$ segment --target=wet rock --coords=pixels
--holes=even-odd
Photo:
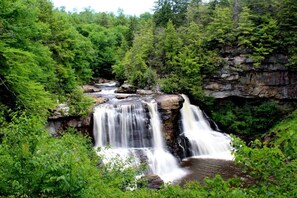
[[[150,95],[154,94],[154,91],[150,90],[138,89],[136,90],[136,94],[145,95]]]
[[[136,88],[132,85],[126,83],[122,85],[117,89],[116,93],[136,93]]]
[[[141,178],[139,183],[138,186],[141,187],[145,187],[143,186],[153,189],[161,189],[162,185],[164,185],[164,181],[157,175],[149,175],[145,176]]]
[[[95,96],[93,99],[95,104],[97,105],[102,104],[108,101],[108,98],[100,97],[96,98]]]
[[[93,85],[97,84],[108,83],[112,81],[113,80],[110,80],[102,78],[94,78],[92,82],[89,84]]]
[[[246,58],[245,61],[246,64],[253,64],[254,62],[252,58]]]
[[[184,99],[179,95],[167,95],[163,94],[165,95],[158,95],[153,98],[157,101],[159,109],[164,110],[169,110],[180,109],[182,106],[183,101],[184,103]]]
[[[126,99],[130,96],[126,95],[116,95],[116,98],[121,100],[122,99]]]
[[[88,85],[83,85],[82,88],[84,92],[85,93],[89,93],[98,92],[102,91],[100,89],[95,87],[96,86]]]

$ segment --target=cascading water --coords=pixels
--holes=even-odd
[[[135,103],[129,104],[112,105],[110,104],[98,106],[95,110],[94,115],[94,128],[95,148],[100,147],[105,147],[110,145],[111,147],[104,156],[110,156],[110,159],[119,156],[124,159],[130,156],[134,157],[137,163],[145,158],[149,166],[151,173],[159,175],[165,182],[173,181],[185,175],[186,173],[183,169],[179,168],[176,160],[173,155],[168,152],[165,148],[161,131],[160,118],[157,111],[157,105],[153,102],[145,103],[141,102]],[[150,114],[148,115],[144,108],[145,104],[148,108]]]
[[[155,174],[160,176],[165,182],[174,181],[184,176],[189,172],[184,169],[179,168],[177,161],[173,155],[167,149],[163,136],[161,122],[156,103],[151,96],[143,97],[136,94],[115,94],[116,83],[111,82],[97,85],[103,91],[95,93],[98,96],[107,98],[108,102],[100,105],[95,108],[94,117],[94,130],[95,148],[100,148],[98,154],[105,156],[103,162],[111,162],[115,159],[133,159],[132,166],[137,165],[144,162],[148,165],[149,169],[147,174]],[[211,129],[209,122],[205,118],[199,107],[190,104],[189,99],[183,95],[185,101],[181,110],[183,134],[187,139],[189,144],[182,144],[181,139],[177,139],[177,145],[183,146],[184,151],[190,151],[192,157],[202,158],[233,159],[231,152],[231,138],[227,135],[218,132]],[[122,100],[117,99],[116,95],[122,96],[126,96],[126,99]],[[108,149],[103,149],[106,147],[111,147]]]
[[[185,101],[181,110],[182,118],[183,133],[190,143],[190,150],[193,157],[208,158],[225,159],[230,160],[234,159],[231,153],[232,146],[231,148],[231,138],[227,135],[213,130],[210,126],[209,122],[205,118],[201,110],[197,106],[191,105],[187,96],[182,95]]]
[[[152,127],[153,135],[153,156],[148,160],[151,164],[152,169],[153,173],[154,173],[160,176],[165,182],[168,181],[172,181],[186,175],[186,171],[183,170],[178,167],[177,161],[172,154],[168,152],[165,148],[161,130],[160,116],[157,110],[157,104],[153,102],[149,102],[151,103],[147,103],[150,114],[150,119]]]
[[[136,148],[149,147],[151,144],[150,136],[151,136],[150,132],[145,128],[146,122],[146,116],[143,108],[141,103],[139,104],[126,104],[118,106],[110,105],[104,105],[97,108],[94,114],[94,129],[95,147],[104,147],[110,145],[115,148]]]

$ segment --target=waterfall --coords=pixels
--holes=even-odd
[[[207,158],[226,159],[230,160],[234,158],[231,153],[231,138],[227,135],[213,130],[210,126],[208,120],[204,117],[203,113],[198,106],[191,105],[187,96],[182,95],[185,101],[181,110],[182,118],[183,133],[189,141],[190,145],[190,151],[192,156],[196,157]]]
[[[95,148],[101,147],[112,146],[105,154],[107,160],[111,160],[119,155],[123,159],[133,156],[136,164],[146,159],[150,170],[150,173],[159,175],[165,182],[173,181],[187,174],[184,170],[178,167],[177,161],[172,154],[167,151],[162,135],[160,119],[157,109],[157,104],[154,102],[149,102],[145,104],[140,102],[131,104],[112,105],[110,104],[98,106],[95,110],[94,115],[94,130]],[[144,106],[146,105],[149,111],[149,115],[146,113]]]
[[[151,143],[150,136],[150,132],[145,128],[146,122],[146,115],[142,104],[126,104],[118,106],[110,105],[111,104],[101,106],[95,110],[94,117],[94,129],[95,147],[104,147],[110,145],[115,148],[136,148],[149,147]]]
[[[151,103],[147,103],[150,114],[150,119],[152,127],[154,141],[153,142],[153,156],[149,159],[153,172],[154,173],[160,176],[165,182],[168,181],[172,181],[176,179],[186,175],[186,171],[178,167],[177,161],[174,156],[165,149],[164,142],[162,135],[161,128],[160,117],[157,108],[157,103],[153,102],[149,102]]]

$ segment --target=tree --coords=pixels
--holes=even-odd
[[[202,4],[202,1],[200,0],[191,0],[188,6],[187,12],[186,17],[187,15],[187,21],[190,22],[195,21],[193,22],[198,22],[199,17],[200,13],[199,8]]]
[[[278,20],[278,32],[281,37],[280,39],[284,42],[280,44],[285,46],[287,47],[280,46],[284,53],[289,55],[289,65],[294,67],[296,65],[297,61],[297,37],[296,33],[297,23],[297,6],[295,1],[289,0],[282,0],[280,4],[280,6],[279,11],[277,16]]]
[[[188,27],[180,28],[178,33],[172,33],[172,25],[169,23],[167,27],[168,32],[171,32],[169,38],[175,38],[171,40],[173,44],[175,39],[176,47],[171,47],[172,49],[176,49],[174,56],[172,56],[172,61],[169,61],[170,65],[169,71],[161,80],[161,89],[166,92],[173,93],[185,93],[197,99],[201,99],[203,96],[202,85],[203,73],[205,75],[210,73],[215,70],[219,62],[218,55],[214,52],[205,48],[204,43],[205,38],[204,37],[203,30],[197,23],[191,22]],[[171,50],[169,54],[173,54]],[[175,34],[176,37],[172,36]]]
[[[171,20],[174,25],[178,26],[182,25],[185,22],[187,9],[188,8],[189,0],[159,0],[155,2],[154,22],[155,22],[157,26],[165,27],[167,23]]]
[[[214,13],[212,17],[212,21],[208,24],[207,28],[208,40],[208,44],[211,49],[219,47],[221,47],[224,45],[232,45],[235,39],[232,31],[233,29],[232,10],[228,7],[217,7],[214,12]]]
[[[57,80],[54,75],[54,63],[51,58],[51,54],[48,48],[39,41],[47,38],[49,31],[48,27],[43,23],[38,20],[39,14],[39,10],[34,1],[18,1],[3,1],[0,3],[0,7],[4,9],[0,14],[0,19],[2,27],[0,33],[1,40],[0,43],[0,53],[1,61],[0,76],[1,78],[0,91],[3,98],[1,96],[1,103],[8,106],[8,108],[14,109],[19,108],[34,113],[46,115],[46,110],[53,107],[53,96],[50,92],[55,84]],[[11,96],[11,99],[7,100],[6,96]]]
[[[156,76],[151,67],[149,59],[151,53],[152,54],[154,49],[153,44],[154,37],[153,36],[153,26],[152,21],[147,21],[149,22],[145,23],[138,34],[135,34],[133,45],[129,51],[126,54],[120,66],[115,68],[118,72],[122,71],[119,67],[123,67],[125,70],[125,75],[129,82],[136,86],[143,88],[154,85],[155,83],[155,78]]]
[[[175,71],[175,58],[180,48],[181,43],[174,25],[173,24],[171,20],[167,23],[167,25],[163,33],[164,34],[161,34],[159,39],[160,39],[157,50],[157,57],[158,55],[160,60],[161,59],[163,63],[158,69],[159,69],[159,73],[162,77],[167,75],[171,73],[173,71]]]
[[[236,30],[238,45],[239,47],[248,48],[253,48],[253,42],[254,38],[253,36],[254,30],[256,27],[252,21],[251,18],[250,9],[244,6],[238,17],[238,22]]]

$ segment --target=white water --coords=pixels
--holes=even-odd
[[[149,137],[148,131],[145,131],[145,113],[143,108],[141,104],[136,105],[122,105],[117,107],[113,105],[104,105],[96,108],[94,115],[94,129],[95,147],[101,147],[110,145],[115,148],[130,148],[145,147],[149,146],[150,140],[144,137],[145,133]]]
[[[211,158],[231,160],[234,158],[231,153],[231,140],[230,136],[213,130],[210,126],[209,122],[205,118],[201,110],[197,106],[191,105],[186,95],[182,95],[185,101],[181,110],[182,118],[183,133],[187,137],[189,141],[191,146],[190,150],[193,156],[193,157],[206,158]]]
[[[165,182],[172,181],[173,181],[186,175],[187,173],[186,171],[180,168],[179,167],[177,161],[174,156],[165,149],[164,143],[164,139],[162,136],[161,126],[159,112],[158,114],[157,107],[157,103],[149,102],[151,103],[147,103],[150,114],[150,118],[153,134],[153,140],[154,138],[153,145],[153,156],[150,156],[149,159],[150,165],[153,172],[155,174],[159,175]]]
[[[135,164],[139,164],[144,159],[148,163],[151,173],[159,175],[164,182],[169,182],[180,178],[186,174],[184,170],[178,167],[177,161],[172,154],[168,152],[165,148],[161,130],[160,118],[157,109],[157,104],[152,102],[147,103],[151,120],[147,120],[147,116],[142,103],[116,106],[112,105],[103,105],[96,108],[94,114],[94,130],[95,148],[101,147],[111,146],[111,148],[98,153],[105,155],[105,162],[113,160],[117,158],[124,160],[130,157],[135,158]],[[149,122],[151,130],[147,129],[150,127],[145,127]]]

